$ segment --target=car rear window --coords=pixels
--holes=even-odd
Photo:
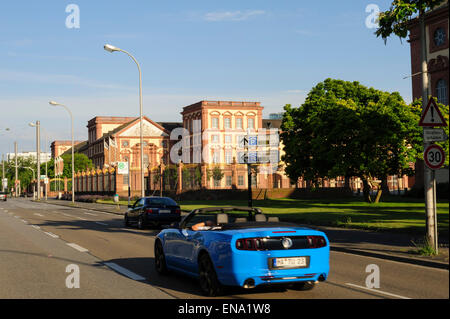
[[[149,205],[157,205],[174,206],[178,206],[178,205],[175,201],[170,198],[147,198],[146,200],[146,204]]]

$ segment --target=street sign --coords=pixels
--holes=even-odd
[[[424,160],[427,166],[431,169],[436,170],[440,168],[441,168],[445,161],[445,155],[444,150],[438,145],[434,144],[426,148],[424,155]]]
[[[40,180],[44,180],[46,177],[46,175],[40,175]]]
[[[445,133],[443,129],[424,129],[424,142],[426,143],[435,142],[446,141],[448,138]]]
[[[46,186],[49,182],[49,180],[46,176],[46,178],[44,178],[44,184],[46,184]]]
[[[128,162],[118,162],[117,166],[118,170],[118,174],[120,174],[127,175],[128,173]]]
[[[7,178],[3,178],[2,180],[2,184],[3,188],[7,188],[8,184],[8,182]]]
[[[419,122],[419,126],[431,127],[436,126],[442,127],[443,126],[448,126],[438,107],[433,97],[431,97],[423,113]]]
[[[257,146],[258,140],[257,136],[249,136],[248,139],[248,145],[251,146]]]

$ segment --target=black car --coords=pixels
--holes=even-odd
[[[129,226],[132,224],[136,224],[139,229],[143,229],[146,226],[151,226],[156,227],[162,225],[170,224],[174,222],[179,222],[181,219],[181,210],[179,205],[172,199],[168,197],[155,197],[147,197],[139,198],[133,205],[129,205],[128,209],[124,216],[124,220],[125,226]]]
[[[0,190],[0,200],[7,201],[7,197],[8,193],[6,192],[1,192]]]

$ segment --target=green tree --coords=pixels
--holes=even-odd
[[[419,155],[422,139],[420,128],[417,126],[420,116],[420,110],[414,105],[407,105],[398,93],[389,93],[366,87],[356,82],[348,82],[340,80],[327,79],[314,87],[309,93],[303,105],[296,109],[286,104],[282,124],[282,138],[285,154],[282,159],[286,165],[286,172],[291,180],[295,181],[300,177],[317,182],[320,178],[342,176],[359,176],[363,182],[366,201],[372,202],[369,189],[376,186],[379,190],[378,202],[381,191],[376,179],[392,174],[413,174],[408,164],[414,161]]]
[[[401,38],[406,38],[408,31],[408,22],[419,14],[423,13],[439,5],[445,1],[443,0],[396,0],[393,1],[389,10],[380,13],[378,21],[379,22],[379,26],[375,33],[379,38],[380,36],[385,40],[394,33]]]
[[[223,171],[219,166],[215,166],[211,171],[211,176],[215,182],[220,182],[224,176],[224,172]]]

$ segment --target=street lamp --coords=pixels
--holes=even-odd
[[[74,190],[74,175],[75,177],[74,170],[74,138],[73,121],[73,117],[72,113],[68,107],[62,104],[58,103],[54,101],[50,101],[49,104],[55,106],[61,106],[65,108],[68,112],[71,118],[71,135],[72,163],[72,203],[74,204],[75,193]]]
[[[145,193],[144,184],[145,183],[144,176],[144,165],[143,142],[143,123],[142,88],[142,75],[140,66],[136,59],[128,52],[109,44],[104,45],[105,50],[111,53],[118,51],[122,52],[128,55],[136,64],[138,68],[139,74],[139,90],[140,112],[140,159],[141,181],[141,197],[145,197]]]
[[[36,127],[36,142],[37,164],[37,176],[38,174],[37,179],[37,200],[39,201],[40,199],[40,121],[36,121],[36,123],[29,123],[29,126],[32,127]]]

